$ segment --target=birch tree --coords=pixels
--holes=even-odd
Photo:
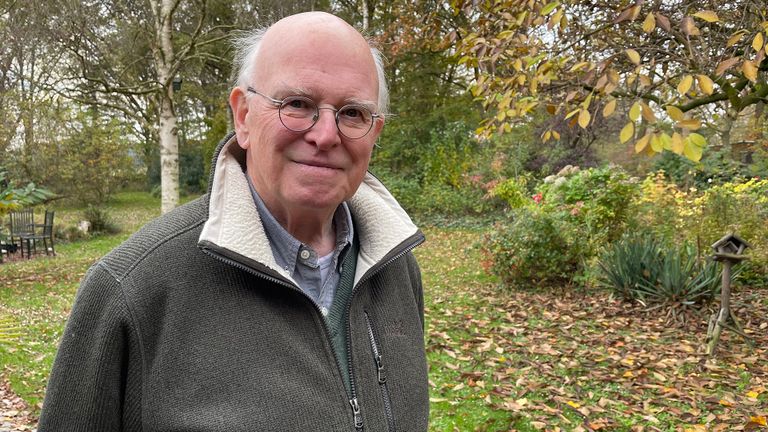
[[[172,38],[172,22],[174,11],[179,5],[180,0],[149,0],[154,17],[155,42],[152,47],[155,67],[158,81],[161,85],[158,95],[160,101],[159,126],[161,166],[161,210],[163,214],[176,207],[179,199],[179,146],[177,128],[177,121],[173,103],[173,88],[172,84],[176,60]]]
[[[228,33],[236,27],[236,23],[222,22],[208,13],[211,0],[147,0],[143,2],[97,0],[90,4],[67,0],[62,5],[65,17],[62,24],[54,31],[61,46],[72,54],[73,60],[67,72],[68,85],[59,91],[67,97],[81,103],[99,105],[122,116],[125,122],[137,124],[139,134],[149,139],[157,136],[161,161],[161,207],[163,214],[176,207],[179,201],[179,153],[178,126],[173,84],[174,80],[180,77],[185,66],[197,60],[200,48],[228,39]],[[206,59],[210,59],[211,53],[206,53]]]

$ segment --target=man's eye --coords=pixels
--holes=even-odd
[[[287,101],[286,101],[285,105],[291,108],[298,109],[306,109],[308,106],[308,102],[301,99],[291,99]]]
[[[362,116],[362,114],[360,110],[356,108],[352,107],[347,107],[349,108],[345,108],[341,114],[346,117],[351,118],[356,118]]]

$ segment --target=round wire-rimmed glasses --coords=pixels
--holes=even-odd
[[[362,105],[349,104],[337,109],[333,107],[319,107],[312,99],[302,96],[289,96],[281,100],[263,94],[248,86],[247,91],[261,96],[277,107],[280,121],[288,129],[295,132],[303,132],[312,128],[319,118],[319,109],[327,109],[333,111],[337,128],[344,137],[351,139],[358,139],[367,135],[373,127],[373,123],[381,115],[377,113],[372,113],[370,109]]]

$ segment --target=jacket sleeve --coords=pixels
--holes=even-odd
[[[101,264],[97,264],[89,270],[79,289],[61,341],[48,383],[39,425],[39,432],[57,431],[127,431],[140,429],[140,386],[139,381],[140,367],[135,358],[139,350],[129,311],[118,283]]]

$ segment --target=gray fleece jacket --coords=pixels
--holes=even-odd
[[[275,262],[243,172],[244,154],[230,134],[217,149],[208,194],[151,222],[89,269],[79,289],[52,369],[38,431],[166,431],[427,431],[429,409],[427,371],[423,331],[423,299],[420,272],[411,250],[424,240],[421,233],[379,181],[369,174],[349,203],[355,226],[357,254],[342,270],[341,297],[326,319],[316,305]]]

